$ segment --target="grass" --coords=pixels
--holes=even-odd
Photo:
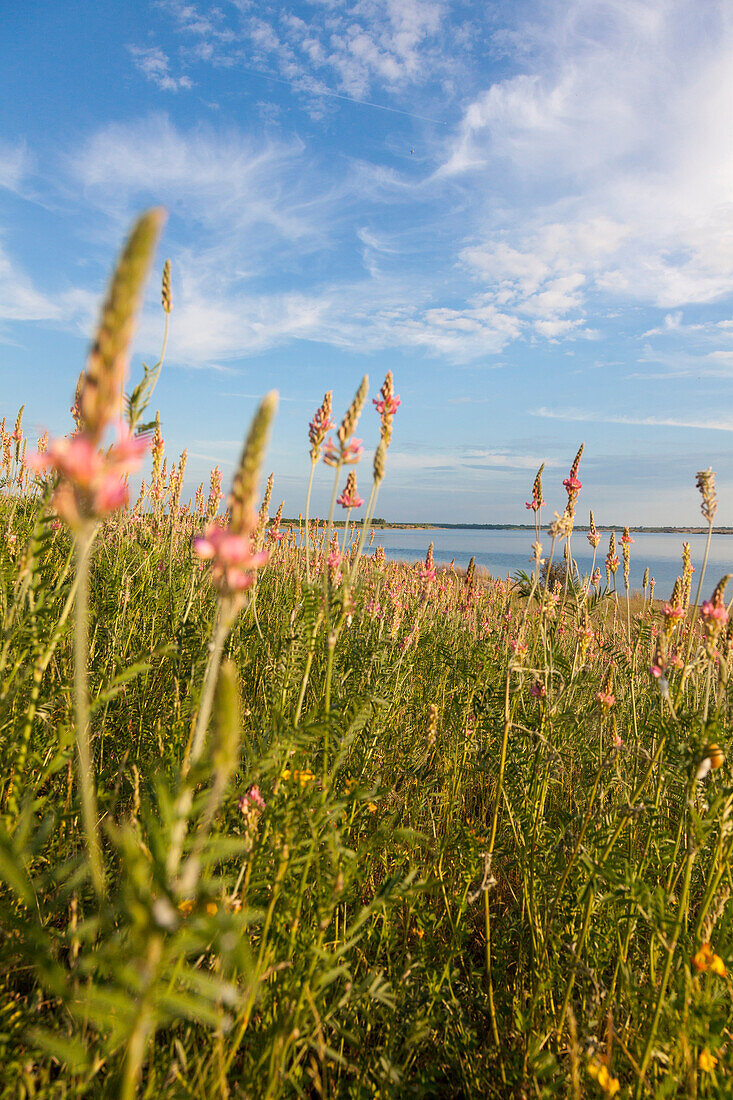
[[[4,762],[0,792],[0,1052],[2,1097],[646,1097],[731,1096],[733,783],[726,757],[732,702],[727,670],[733,641],[720,591],[699,609],[684,575],[669,604],[627,592],[621,567],[606,586],[576,575],[569,537],[579,490],[569,485],[567,513],[545,534],[538,509],[535,569],[519,585],[369,556],[369,526],[393,425],[379,414],[381,452],[365,525],[331,539],[329,521],[276,532],[253,509],[272,401],[250,432],[226,518],[214,521],[219,489],[181,508],[178,469],[163,476],[162,434],[157,429],[153,484],[133,508],[107,512],[65,470],[35,475],[23,463],[24,431],[0,429],[5,462],[0,553],[0,739]],[[219,549],[205,560],[195,535],[232,532],[250,585],[240,587]],[[343,420],[334,481],[342,488],[344,455],[367,393],[363,385]],[[56,516],[64,483],[73,490],[81,518],[62,524]],[[270,560],[259,569],[250,555],[266,543]],[[565,565],[541,577],[542,556]]]

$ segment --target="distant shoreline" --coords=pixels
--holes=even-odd
[[[466,524],[444,523],[407,523],[378,521],[371,525],[376,531],[385,530],[427,530],[508,531],[535,531],[535,524]],[[661,534],[706,535],[709,528],[698,526],[675,527],[667,526],[639,526],[630,528],[631,534]],[[597,522],[596,527],[601,534],[622,531],[625,525],[621,524],[614,525]],[[733,527],[724,527],[713,528],[713,535],[733,535]],[[298,526],[298,519],[282,519],[282,526]],[[585,524],[579,524],[573,530],[577,532],[587,532],[591,529]],[[333,527],[344,528],[344,520],[333,520]],[[350,527],[359,526],[362,520],[350,521]]]

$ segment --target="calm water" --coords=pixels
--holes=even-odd
[[[375,533],[374,546],[381,543],[388,558],[412,562],[424,557],[429,543],[433,541],[435,562],[448,564],[453,558],[458,567],[467,566],[471,556],[493,576],[502,577],[520,570],[531,571],[531,545],[534,540],[532,531],[450,530],[389,530]],[[681,571],[682,542],[690,541],[693,566],[699,567],[704,553],[706,535],[656,534],[636,534],[631,549],[631,587],[641,588],[644,569],[648,566],[656,582],[655,595],[661,598],[670,595],[675,578]],[[714,535],[712,541],[703,591],[707,594],[727,571],[733,574],[733,535]],[[572,540],[572,551],[581,571],[589,571],[592,560],[592,551],[587,541],[585,532],[576,532]],[[603,563],[608,546],[608,532],[603,531],[596,559],[605,580]],[[549,554],[550,538],[545,534],[542,539],[545,556]],[[621,559],[621,548],[618,543],[622,530],[616,530],[617,554]],[[623,584],[620,565],[618,576],[619,588]],[[693,596],[696,580],[693,576]]]

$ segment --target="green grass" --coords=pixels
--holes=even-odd
[[[732,701],[728,673],[733,627],[680,589],[678,620],[646,591],[629,598],[621,579],[594,586],[578,575],[572,560],[542,584],[537,567],[517,585],[397,564],[358,555],[359,528],[344,558],[330,558],[329,522],[315,526],[307,563],[304,525],[271,546],[270,560],[244,595],[215,583],[192,543],[207,523],[204,491],[195,510],[170,508],[181,487],[161,481],[162,441],[152,495],[101,523],[75,474],[62,473],[82,510],[70,533],[53,514],[54,476],[35,478],[23,468],[20,420],[13,436],[1,425],[4,493],[0,508],[0,743],[4,765],[0,779],[0,1097],[147,1097],[684,1097],[733,1095],[731,1033],[733,783],[727,760]],[[264,534],[249,513],[266,430],[261,409],[241,463],[231,523],[257,544]],[[574,499],[564,525],[544,553],[562,563]],[[77,548],[93,533],[87,579]],[[391,434],[381,419],[381,470]]]

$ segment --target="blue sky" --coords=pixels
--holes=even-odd
[[[169,356],[156,397],[170,454],[189,447],[190,489],[218,462],[229,476],[257,396],[274,386],[282,399],[270,460],[288,514],[302,509],[307,468],[307,424],[325,389],[332,388],[338,416],[367,372],[375,394],[388,367],[403,398],[378,514],[410,520],[524,522],[535,467],[546,459],[545,496],[551,508],[564,504],[561,483],[580,440],[586,440],[580,503],[604,523],[699,523],[695,470],[711,465],[718,471],[721,523],[733,524],[733,8],[717,0],[517,0],[511,4],[441,0],[317,0],[288,4],[222,0],[216,5],[178,0],[29,0],[4,7],[0,62],[0,355],[5,415],[25,401],[27,425],[68,431],[70,399],[113,256],[135,211],[162,203],[170,213],[159,259],[172,258],[174,306]],[[161,330],[157,278],[152,282],[132,364],[155,359]],[[376,439],[377,419],[370,410],[359,427],[369,447]],[[315,505],[325,508],[331,472],[321,469]],[[359,488],[369,488],[366,461]]]

